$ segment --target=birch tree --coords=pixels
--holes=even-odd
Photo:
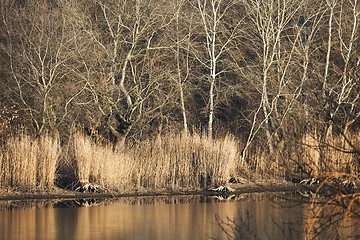
[[[356,49],[360,39],[359,27],[360,9],[358,0],[343,0],[339,1],[328,1],[329,11],[330,11],[329,22],[328,47],[327,54],[324,77],[324,90],[329,94],[328,98],[333,99],[333,107],[330,111],[330,118],[332,121],[329,126],[328,132],[331,136],[332,124],[339,122],[338,118],[343,118],[343,121],[339,124],[344,134],[348,131],[349,127],[360,118],[360,111],[359,107],[360,93],[359,79],[360,75],[359,66],[359,59],[357,59],[360,52]],[[342,63],[338,72],[338,76],[339,76],[334,85],[329,87],[327,81],[327,77],[329,73],[331,49],[338,52],[341,57]],[[331,42],[334,34],[338,40],[336,45]],[[335,3],[339,13],[337,16],[334,16]],[[331,24],[333,24],[337,27],[334,30]]]
[[[219,64],[222,60],[224,54],[229,43],[235,39],[236,35],[236,25],[230,29],[226,29],[224,25],[226,17],[229,11],[237,1],[209,0],[198,0],[194,6],[200,17],[201,24],[204,32],[205,38],[202,48],[206,53],[202,56],[195,54],[200,63],[208,70],[207,78],[209,83],[208,100],[208,126],[207,133],[211,138],[213,135],[213,124],[215,113],[215,106],[216,84],[224,70],[219,68]]]
[[[313,80],[307,87],[315,94],[309,94],[309,98],[308,105],[314,109],[312,114],[318,122],[317,131],[324,142],[328,139],[332,139],[333,132],[347,132],[350,126],[358,120],[359,116],[357,107],[359,99],[358,79],[359,73],[357,63],[358,52],[357,47],[359,40],[359,2],[356,0],[329,0],[324,2],[320,5],[315,2],[309,2],[308,10],[314,17],[309,19],[309,29],[313,29],[309,35],[309,39],[305,47],[308,53],[307,58],[307,65],[314,71],[308,71],[307,77]]]
[[[242,1],[247,12],[246,23],[242,32],[246,39],[246,45],[240,45],[239,49],[243,48],[243,52],[242,56],[246,55],[246,51],[254,56],[252,62],[247,66],[237,66],[239,73],[245,75],[254,85],[260,97],[258,103],[251,115],[249,132],[243,152],[243,160],[245,159],[248,148],[263,129],[269,153],[273,153],[273,149],[275,142],[274,136],[276,129],[280,127],[290,111],[304,84],[304,78],[300,81],[296,81],[297,76],[291,76],[294,69],[298,68],[298,62],[296,59],[296,48],[301,42],[301,34],[300,29],[297,29],[294,21],[303,5],[304,1],[270,1]]]
[[[176,4],[175,23],[176,27],[175,38],[175,46],[174,50],[176,65],[176,80],[178,84],[178,87],[180,95],[180,103],[182,115],[183,123],[183,129],[186,134],[188,130],[188,124],[185,99],[184,86],[190,74],[189,55],[190,50],[189,49],[192,24],[189,25],[189,30],[185,32],[185,36],[182,36],[181,32],[184,32],[183,25],[180,24],[180,21],[184,20],[184,18],[180,18],[180,14],[184,5],[185,5],[185,0],[176,0]],[[182,58],[181,54],[183,47],[185,44],[185,56],[186,57]],[[190,19],[192,18],[190,15]]]

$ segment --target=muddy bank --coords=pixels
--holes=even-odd
[[[132,190],[117,192],[119,191],[107,191],[100,193],[83,193],[70,190],[66,190],[59,188],[53,188],[48,190],[28,191],[18,191],[10,189],[0,189],[0,201],[17,200],[31,200],[50,199],[74,199],[97,198],[107,198],[130,197],[143,196],[182,195],[216,195],[220,193],[216,192],[210,191],[206,189],[193,191],[189,190],[181,191],[171,191],[164,189],[155,191],[153,190],[145,190],[141,191],[137,190]],[[249,182],[243,183],[230,183],[226,185],[235,190],[231,194],[238,194],[260,192],[281,192],[296,191],[300,186],[287,182],[265,181]]]

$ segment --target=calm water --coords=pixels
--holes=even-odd
[[[305,239],[303,232],[305,225],[308,205],[294,202],[277,195],[252,194],[238,196],[236,200],[224,201],[213,198],[200,196],[182,197],[150,197],[118,199],[92,205],[86,202],[31,202],[27,204],[20,202],[13,202],[7,207],[2,206],[0,213],[0,239],[128,239],[228,239],[226,233],[230,235],[230,239]],[[318,239],[329,239],[325,233]],[[221,230],[222,226],[226,231]]]

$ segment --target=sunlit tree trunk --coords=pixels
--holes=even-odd
[[[326,0],[329,10],[328,30],[327,48],[326,55],[326,61],[324,71],[322,89],[323,100],[325,101],[325,110],[329,112],[330,111],[331,112],[329,104],[327,99],[331,93],[329,93],[328,86],[328,79],[330,63],[330,58],[332,46],[333,31],[333,27],[334,9],[337,3],[337,0]],[[331,139],[332,135],[333,124],[330,119],[329,122],[326,124],[325,135],[324,134],[325,139]],[[334,113],[330,113],[331,119],[333,114]]]
[[[219,0],[198,0],[197,3],[196,9],[199,13],[201,18],[201,23],[204,30],[206,39],[205,50],[207,53],[207,59],[199,59],[200,61],[209,71],[207,76],[209,84],[208,101],[208,126],[207,133],[209,137],[213,137],[213,125],[215,113],[215,105],[214,101],[216,92],[215,91],[215,85],[221,73],[218,68],[218,64],[227,46],[235,37],[234,33],[237,26],[233,26],[232,32],[226,33],[226,31],[222,25],[225,15],[230,8],[234,5],[235,1],[230,1],[226,2]],[[220,33],[224,39],[220,40],[219,37]]]
[[[179,88],[180,96],[180,102],[182,115],[183,123],[183,130],[186,134],[188,131],[188,124],[185,104],[184,91],[184,81],[186,80],[187,76],[184,77],[183,77],[182,73],[182,69],[180,55],[181,43],[180,30],[179,13],[180,15],[182,5],[184,4],[184,0],[177,0],[176,3],[176,14],[175,19],[176,23],[176,47],[175,56],[176,60],[177,76],[177,80]],[[188,70],[188,64],[186,64],[186,72],[188,76],[189,68]],[[188,49],[187,52],[189,51]]]

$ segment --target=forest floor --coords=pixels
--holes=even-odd
[[[99,192],[80,192],[53,187],[54,188],[27,191],[23,191],[20,189],[0,189],[0,201],[19,200],[62,199],[67,199],[108,198],[128,197],[145,196],[155,196],[174,195],[172,196],[181,195],[215,195],[220,193],[215,191],[210,191],[207,189],[193,191],[189,190],[181,191],[174,191],[165,189],[153,190],[137,190],[115,191],[108,190]],[[229,187],[234,191],[230,194],[237,194],[261,192],[284,192],[295,191],[301,187],[297,184],[281,180],[274,179],[270,180],[259,180],[253,181],[242,179],[237,183],[227,183],[225,186]]]

